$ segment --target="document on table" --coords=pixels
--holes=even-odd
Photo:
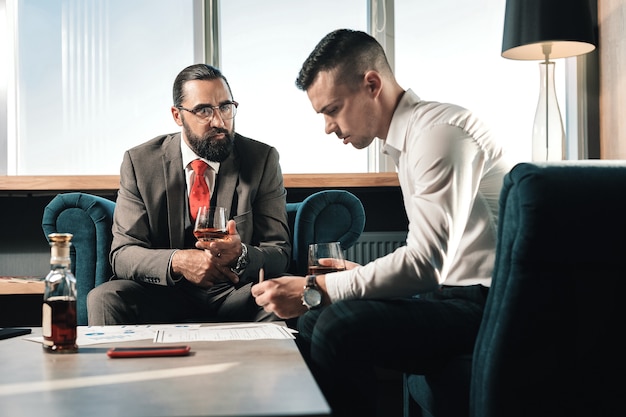
[[[294,339],[293,330],[279,324],[265,323],[242,323],[238,324],[221,325],[180,329],[170,328],[157,330],[153,340],[156,343],[171,343],[201,341],[253,340],[264,339]]]
[[[164,329],[179,329],[198,328],[201,324],[166,324],[162,325],[120,325],[98,326],[77,326],[77,344],[79,347],[103,343],[124,342],[140,340],[153,340],[157,331]],[[42,343],[44,337],[39,336],[27,338],[27,340]]]
[[[246,340],[271,339],[296,339],[293,335],[296,331],[291,329],[286,326],[274,323],[238,323],[203,327],[201,324],[170,324],[148,325],[120,325],[98,326],[77,326],[77,343],[79,347],[103,343],[124,342],[140,340],[152,340],[156,343],[205,341]],[[39,336],[26,339],[36,342],[43,343],[43,337]]]
[[[98,326],[78,326],[77,331],[77,345],[82,346],[101,343],[122,342],[140,340],[147,340],[154,339],[156,333],[160,330],[179,330],[184,329],[199,328],[201,324],[163,324],[159,325],[120,325]]]

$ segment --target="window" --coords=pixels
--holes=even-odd
[[[354,150],[333,136],[324,134],[324,118],[314,112],[305,93],[295,88],[295,79],[303,61],[321,38],[333,29],[345,27],[367,31],[369,1],[375,11],[389,10],[380,26],[393,49],[390,54],[400,85],[412,89],[424,100],[447,101],[469,108],[486,121],[516,160],[530,160],[532,126],[539,93],[538,62],[511,61],[500,57],[505,0],[481,0],[479,7],[460,0],[421,1],[407,0],[264,0],[223,0],[219,2],[219,65],[230,82],[236,100],[240,102],[236,123],[237,132],[277,147],[284,173],[336,173],[367,172],[371,152]],[[0,175],[93,174],[117,174],[125,150],[161,134],[179,131],[170,114],[172,82],[181,68],[203,60],[202,5],[206,0],[0,0],[0,56],[9,57],[0,64]],[[562,116],[565,124],[565,62],[558,60],[556,77]]]
[[[231,85],[236,100],[240,102],[236,123],[236,128],[239,133],[275,146],[281,155],[281,166],[284,173],[338,173],[367,172],[367,151],[356,151],[351,145],[346,146],[334,135],[325,135],[323,116],[315,113],[305,92],[298,90],[294,84],[302,64],[319,40],[330,31],[341,27],[367,31],[367,2],[363,0],[322,0],[314,1],[272,0],[268,3],[255,0],[230,0],[220,2],[221,66]]]
[[[424,100],[454,103],[474,111],[491,129],[513,159],[530,161],[532,153],[531,143],[533,123],[540,91],[539,64],[535,61],[518,61],[501,58],[501,51],[505,6],[506,0],[482,0],[478,3],[453,0],[427,1],[395,0],[396,32],[396,74],[401,85],[405,88],[411,88]],[[557,83],[558,98],[565,127],[564,71],[565,61],[557,60],[555,79]]]
[[[118,174],[124,150],[158,135],[179,130],[170,113],[172,84],[177,73],[185,66],[194,62],[194,2],[175,0],[60,0],[56,1],[8,0],[8,21],[14,21],[15,45],[14,79],[15,97],[8,96],[9,110],[7,144],[9,157],[0,164],[8,174]]]

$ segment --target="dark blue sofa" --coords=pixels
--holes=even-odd
[[[73,234],[71,253],[71,267],[76,277],[78,297],[77,303],[78,325],[87,325],[86,295],[91,289],[109,279],[112,275],[109,257],[112,235],[112,222],[115,203],[105,198],[85,193],[76,192],[59,194],[53,198],[44,210],[42,222],[43,231],[47,238],[50,233],[65,232]],[[359,238],[365,226],[365,212],[360,200],[353,194],[343,190],[324,190],[311,195],[300,202],[287,204],[287,208],[292,244],[292,260],[289,272],[303,276],[306,272],[308,244],[315,242],[340,241],[344,250],[350,248]]]
[[[539,164],[523,163],[514,167],[505,178],[500,200],[500,214],[496,260],[492,284],[473,356],[457,357],[438,372],[430,375],[405,375],[405,416],[427,416],[518,417],[625,416],[626,406],[622,398],[626,345],[622,332],[626,316],[623,299],[626,282],[626,163],[614,161],[568,161]]]

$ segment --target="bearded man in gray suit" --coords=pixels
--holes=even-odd
[[[113,238],[110,256],[114,277],[88,293],[88,325],[100,325],[185,322],[192,321],[261,321],[276,318],[257,306],[250,294],[250,286],[258,280],[260,268],[269,277],[282,275],[288,268],[291,250],[286,210],[286,195],[277,149],[235,133],[234,122],[237,106],[226,78],[217,68],[198,63],[182,70],[174,81],[172,114],[175,121],[182,128],[180,133],[159,136],[127,151],[124,156],[120,171],[120,184],[114,215]],[[209,166],[204,175],[209,188],[211,205],[227,207],[230,211],[229,234],[226,238],[208,243],[195,241],[188,200],[189,190],[196,179],[190,163],[197,159],[203,159]]]

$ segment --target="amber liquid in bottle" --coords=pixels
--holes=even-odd
[[[67,233],[56,233],[49,235],[51,250],[51,269],[45,279],[45,287],[42,314],[42,323],[43,345],[44,350],[51,353],[74,353],[78,351],[78,347],[76,343],[77,333],[76,292],[76,281],[70,269],[70,258],[69,251],[72,235]]]

